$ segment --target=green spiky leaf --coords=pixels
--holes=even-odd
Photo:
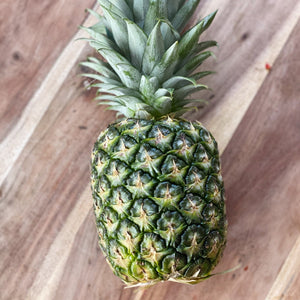
[[[164,54],[160,62],[156,65],[151,73],[151,76],[153,76],[157,77],[160,82],[162,82],[166,80],[172,76],[176,66],[178,62],[179,52],[178,46],[178,42],[175,42]]]
[[[113,12],[113,11],[103,7],[103,11],[105,16],[109,23],[114,37],[114,40],[124,54],[128,53],[129,48],[127,34],[127,28],[126,23],[125,23],[123,18]]]
[[[115,80],[119,80],[119,78],[115,73],[110,67],[109,64],[105,63],[104,62],[92,57],[89,57],[87,62],[81,62],[80,65],[87,67],[107,77]]]
[[[190,83],[194,83],[192,84],[196,85],[196,80],[192,78],[180,76],[173,76],[162,84],[163,87],[166,88],[176,88],[174,87],[179,86],[185,83],[187,84]]]
[[[106,0],[96,0],[100,3],[101,7],[112,12],[113,13],[123,18],[129,18],[133,15],[129,12],[127,16],[126,11],[126,9],[123,10],[118,7],[122,6],[118,4],[118,6],[114,5],[114,3],[112,2],[119,3],[120,3],[120,0],[116,1]]]
[[[199,84],[196,85],[192,84],[193,85],[188,85],[183,87],[179,89],[174,92],[174,98],[181,99],[183,99],[189,95],[196,92],[202,90],[207,89],[209,88],[205,85]]]
[[[158,20],[157,12],[158,8],[158,4],[157,0],[150,0],[149,3],[149,8],[146,14],[144,22],[144,28],[143,28],[146,35],[149,35],[153,29],[156,24]]]
[[[183,29],[187,22],[191,17],[200,1],[201,0],[189,0],[191,1],[186,1],[184,5],[176,12],[175,16],[172,21],[173,25],[176,29],[178,31],[184,30]]]
[[[133,22],[127,19],[125,19],[127,26],[128,35],[128,39],[130,54],[131,61],[134,66],[139,70],[141,70],[142,66],[143,58],[147,41],[147,37],[140,27],[138,26]]]
[[[216,14],[216,12],[214,12],[206,17],[193,27],[193,28],[186,32],[182,38],[179,43],[179,55],[181,59],[183,59],[188,56],[190,52],[194,50],[198,43],[199,37],[209,26],[213,20]]]
[[[185,98],[196,91],[206,88],[204,84],[197,84],[197,80],[211,74],[211,71],[203,71],[193,74],[196,69],[209,57],[214,53],[205,50],[218,44],[214,41],[199,41],[200,36],[210,25],[215,16],[215,12],[202,19],[193,27],[182,35],[179,33],[183,28],[194,12],[200,0],[98,0],[104,12],[104,16],[91,12],[98,20],[98,23],[88,28],[82,28],[90,34],[91,38],[85,40],[103,56],[104,62],[91,58],[81,65],[89,68],[97,73],[87,73],[82,75],[100,82],[93,82],[90,86],[98,88],[98,94],[104,93],[111,96],[122,97],[115,101],[110,97],[103,101],[110,105],[121,113],[128,112],[128,116],[138,115],[138,112],[132,113],[135,109],[140,111],[139,115],[157,118],[166,114],[177,115],[187,111],[186,105],[193,101]],[[121,105],[129,108],[120,110]]]
[[[165,51],[164,46],[163,36],[162,36],[160,28],[161,27],[161,23],[159,20],[151,32],[148,38],[146,45],[142,64],[143,66],[143,73],[149,75],[150,75],[152,71],[155,66],[161,59]]]
[[[209,51],[205,51],[207,52],[203,52],[197,55],[193,58],[187,63],[178,71],[176,73],[177,75],[186,76],[190,75],[193,71],[197,69],[206,59],[212,56],[214,56],[213,52]]]
[[[98,50],[101,54],[109,63],[114,69],[115,71],[119,76],[126,87],[134,89],[138,89],[140,81],[141,75],[139,71],[132,66],[128,60],[127,60],[117,52],[113,51],[110,49],[104,48],[102,48]]]
[[[153,77],[149,78],[143,75],[141,78],[140,85],[140,89],[139,87],[140,92],[144,95],[146,99],[152,99],[153,96],[157,90],[157,89],[159,85],[158,79],[155,77]]]

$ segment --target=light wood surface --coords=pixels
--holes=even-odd
[[[93,20],[83,10],[96,4],[92,0],[80,1],[11,1],[0,1],[0,53],[0,299],[59,300],[71,299],[124,300],[183,300],[244,300],[300,300],[300,294],[300,49],[300,4],[298,0],[275,1],[256,1],[202,0],[191,23],[207,13],[219,9],[216,19],[204,37],[219,41],[219,48],[215,49],[216,59],[205,64],[206,68],[216,70],[217,74],[204,80],[213,90],[200,95],[211,101],[205,109],[188,114],[186,118],[199,120],[211,130],[217,139],[222,153],[222,166],[226,189],[228,222],[228,243],[223,257],[215,272],[221,272],[240,265],[239,269],[223,275],[217,275],[198,285],[190,286],[169,282],[156,285],[145,290],[125,289],[121,281],[113,275],[98,247],[89,182],[89,161],[91,148],[100,131],[114,120],[114,113],[96,105],[92,100],[95,90],[85,90],[85,81],[78,75],[83,71],[77,64],[93,52],[82,41],[74,42],[74,38],[85,35],[77,30],[80,23],[90,24]],[[266,63],[271,64],[271,71],[265,68]]]

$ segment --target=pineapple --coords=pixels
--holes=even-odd
[[[95,25],[85,29],[90,35],[88,42],[102,56],[103,60],[91,57],[81,64],[97,72],[82,74],[96,81],[91,85],[98,89],[97,99],[99,103],[108,105],[108,109],[115,110],[120,120],[101,132],[93,148],[91,162],[91,179],[95,214],[100,246],[113,272],[129,286],[150,285],[162,281],[172,281],[192,284],[197,283],[211,276],[211,272],[220,259],[226,243],[227,222],[225,214],[224,191],[217,143],[211,134],[197,121],[190,122],[182,118],[182,114],[193,108],[190,104],[200,100],[188,98],[190,94],[208,87],[196,81],[212,72],[195,70],[213,53],[207,49],[216,45],[215,41],[199,41],[199,36],[209,27],[215,16],[215,12],[202,19],[193,28],[181,33],[200,0],[99,0],[104,16],[90,10],[99,20]]]

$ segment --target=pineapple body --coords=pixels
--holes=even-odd
[[[226,223],[223,182],[220,173],[220,164],[216,140],[199,122],[188,122],[181,118],[184,113],[204,103],[195,93],[209,88],[197,81],[214,72],[198,69],[213,53],[207,49],[218,45],[215,40],[199,41],[201,34],[208,29],[217,12],[210,13],[186,31],[186,27],[200,0],[98,0],[102,8],[103,15],[90,11],[97,19],[97,24],[84,29],[91,35],[87,40],[101,57],[89,57],[82,65],[91,69],[92,73],[82,74],[92,80],[91,87],[97,88],[98,92],[95,99],[117,113],[123,120],[110,126],[99,136],[92,153],[92,190],[100,246],[114,273],[130,286],[149,284],[169,280],[186,283],[196,283],[208,278],[221,256],[226,243]]]
[[[99,244],[115,274],[129,285],[149,284],[169,280],[187,283],[196,283],[210,276],[211,271],[219,261],[226,244],[226,232],[227,224],[225,214],[224,191],[223,182],[220,172],[220,164],[217,143],[211,134],[198,122],[189,122],[185,120],[166,117],[159,120],[150,120],[129,118],[111,125],[100,134],[92,153],[92,188],[96,221],[99,237]]]

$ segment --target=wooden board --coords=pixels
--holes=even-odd
[[[92,6],[94,1],[90,0],[82,1],[73,1],[68,3],[62,0],[52,1],[42,1],[38,3],[32,0],[26,1],[12,1],[4,0],[0,2],[1,19],[0,26],[0,40],[1,66],[0,73],[1,77],[0,86],[0,140],[2,140],[10,131],[22,113],[30,99],[41,84],[52,66],[66,45],[78,29],[78,24],[83,21],[86,16],[84,12],[85,9]]]
[[[228,244],[221,262],[214,272],[220,272],[240,265],[239,269],[224,275],[218,275],[194,287],[168,282],[144,290],[126,289],[119,279],[113,275],[97,245],[97,236],[91,209],[92,203],[89,185],[89,163],[90,151],[98,133],[114,120],[114,113],[106,111],[91,101],[95,92],[84,90],[84,80],[78,76],[82,71],[77,64],[92,52],[83,42],[73,42],[73,38],[84,34],[76,32],[77,26],[86,16],[82,9],[93,6],[93,1],[53,2],[47,0],[40,4],[30,1],[4,1],[0,2],[1,18],[1,49],[0,131],[0,299],[95,299],[99,300],[178,299],[238,300],[242,299],[295,300],[300,299],[300,163],[300,86],[299,82],[300,70],[299,52],[300,42],[300,5],[297,0],[275,1],[234,2],[227,0],[202,1],[192,22],[200,16],[219,8],[218,16],[205,37],[218,40],[220,47],[216,51],[217,61],[211,60],[205,67],[217,70],[217,74],[204,81],[214,90],[201,96],[210,98],[211,104],[201,111],[191,113],[185,117],[202,121],[216,135],[222,154],[222,164],[227,196],[228,230]],[[265,69],[266,62],[272,66],[271,72]]]

